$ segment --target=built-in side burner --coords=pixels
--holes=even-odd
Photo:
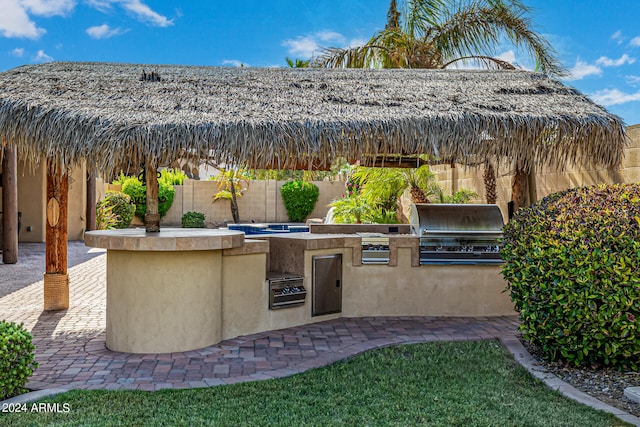
[[[389,246],[389,237],[382,233],[355,233],[361,237],[362,245],[362,264],[388,264],[390,255]]]

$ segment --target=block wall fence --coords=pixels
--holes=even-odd
[[[550,194],[570,188],[594,185],[600,183],[640,183],[640,125],[634,125],[627,128],[629,143],[625,150],[623,163],[619,169],[611,170],[581,165],[568,165],[564,170],[560,170],[547,167],[536,169],[536,186],[537,200]],[[482,167],[476,168],[466,168],[460,165],[454,168],[447,165],[438,165],[431,168],[436,175],[441,186],[448,192],[462,188],[467,188],[476,192],[479,197],[473,202],[480,203],[485,203],[486,201]],[[511,199],[511,189],[512,171],[509,165],[501,165],[497,172],[497,203],[503,212],[503,216],[507,219],[507,204]]]
[[[170,226],[180,226],[183,213],[191,211],[205,213],[205,222],[214,224],[223,224],[227,222],[233,222],[230,207],[230,200],[219,200],[213,203],[213,196],[218,190],[217,181],[192,180],[186,179],[183,185],[174,186],[176,191],[173,203],[166,215],[161,219],[161,225]],[[238,199],[238,205],[240,216],[242,222],[290,222],[279,190],[287,181],[265,180],[250,180],[247,191]],[[324,218],[328,212],[330,203],[345,194],[345,183],[341,181],[313,181],[319,188],[319,197],[314,210],[308,218]],[[120,185],[105,184],[99,197],[103,197],[106,190],[120,190]]]

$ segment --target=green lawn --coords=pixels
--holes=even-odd
[[[102,425],[195,426],[199,425],[240,426],[280,425],[285,426],[412,426],[417,425],[440,426],[605,426],[624,425],[613,417],[566,399],[535,380],[495,341],[452,343],[431,343],[393,347],[371,351],[342,362],[283,379],[188,390],[165,390],[153,393],[128,391],[75,391],[56,396],[45,401],[69,404],[69,413],[44,413],[4,414],[0,416],[1,426]]]

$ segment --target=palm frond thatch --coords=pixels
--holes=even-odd
[[[422,154],[454,159],[462,163],[487,159],[519,161],[525,168],[534,163],[561,165],[570,160],[589,160],[608,167],[620,164],[626,139],[623,121],[571,88],[537,73],[518,71],[455,70],[359,70],[231,68],[95,63],[55,63],[21,67],[0,74],[0,139],[18,147],[19,156],[36,161],[46,160],[65,169],[85,159],[100,170],[111,171],[125,164],[139,164],[145,161],[164,166],[179,157],[212,158],[219,163],[242,164],[258,168],[262,165],[277,165],[282,168],[301,163],[330,162],[338,156],[356,160],[363,155]],[[143,78],[154,72],[154,79]]]

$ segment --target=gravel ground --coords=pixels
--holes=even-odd
[[[640,416],[640,403],[633,402],[624,396],[624,390],[628,387],[640,387],[640,372],[628,372],[602,367],[577,367],[558,361],[553,362],[542,359],[540,349],[521,339],[524,346],[537,361],[549,371],[562,380],[589,395],[603,402],[636,416]]]

